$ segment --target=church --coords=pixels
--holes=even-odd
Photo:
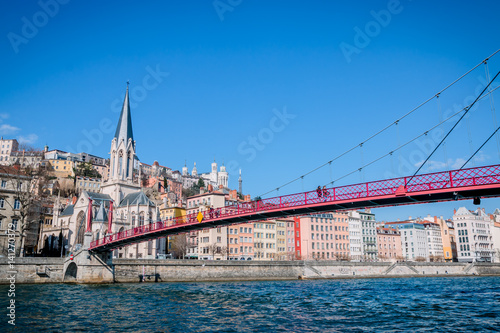
[[[154,222],[159,221],[160,217],[159,210],[156,204],[147,197],[141,189],[140,182],[140,175],[134,175],[134,163],[136,159],[136,145],[133,135],[129,98],[128,83],[126,93],[115,134],[111,142],[110,156],[109,177],[101,186],[100,193],[95,193],[83,191],[77,199],[70,203],[63,209],[57,209],[57,204],[54,208],[53,226],[61,229],[67,246],[67,251],[74,252],[85,246],[87,241],[93,241],[104,236]],[[117,249],[113,253],[114,258],[155,258],[157,253],[165,253],[164,243],[157,240],[151,240]],[[92,239],[86,241],[87,226],[90,220]],[[109,219],[111,219],[112,230],[108,230]]]

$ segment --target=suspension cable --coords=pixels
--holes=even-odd
[[[441,123],[442,119],[442,111],[440,99],[440,94],[438,94],[437,93],[436,98],[438,109],[438,114],[439,120]],[[449,166],[447,155],[446,144],[446,142],[445,141],[443,144],[443,152],[444,160],[447,170]]]
[[[426,135],[433,130],[439,127],[444,123],[453,118],[464,111],[472,106],[471,104],[463,108],[442,121],[442,122],[437,124],[426,131],[417,136],[403,144],[399,146],[395,149],[388,153],[387,153],[363,166],[361,168],[364,168],[388,156],[392,156],[394,152],[399,150],[420,138],[421,137]],[[334,182],[338,181],[346,177],[355,173],[355,172],[359,172],[360,168],[354,170],[340,177],[333,181]],[[498,86],[483,96],[482,96],[480,100],[500,88],[500,86]]]
[[[491,84],[498,76],[500,74],[500,70],[495,76],[482,91],[477,97],[472,104],[468,107],[466,109],[464,113],[449,131],[436,147],[426,159],[420,166],[417,170],[410,178],[407,183],[408,185],[411,181],[420,170],[430,158],[434,153],[441,145],[451,133],[465,116],[466,116],[472,107],[480,98],[488,88]]]
[[[486,140],[470,157],[460,168],[461,169],[463,169],[466,164],[474,157],[493,136],[500,130],[500,125]]]
[[[490,105],[492,114],[493,124],[495,128],[497,126],[496,111],[492,94],[490,94]],[[485,66],[485,70],[486,78],[489,82],[490,78],[490,74],[487,60],[484,61]],[[497,133],[496,138],[497,144],[497,148],[499,156],[500,156],[500,137]],[[490,90],[491,92],[491,88],[490,86]]]
[[[441,94],[473,71],[482,64],[497,54],[500,50],[500,48],[493,53],[485,59],[468,71],[448,85],[436,94],[423,102],[399,118],[395,121],[385,126],[384,128],[373,134],[360,144],[363,144],[369,141],[384,132],[392,126],[398,124],[402,120],[410,115],[425,105],[437,96]],[[291,184],[301,179],[303,184],[303,178],[308,175],[322,168],[328,164],[340,158],[354,150],[361,145],[358,144],[338,155],[329,161],[321,165],[306,173],[299,177],[295,178],[288,182],[278,187],[282,188]],[[275,191],[274,189],[260,195],[260,197],[264,197],[266,195]]]

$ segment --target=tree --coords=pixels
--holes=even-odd
[[[220,249],[220,254],[226,259],[227,259],[228,249],[228,247],[226,246],[222,246]]]
[[[186,234],[178,234],[180,235],[173,236],[171,242],[172,246],[172,250],[177,258],[180,259],[180,258],[184,259],[187,252],[188,243],[187,240]]]
[[[166,194],[169,190],[168,181],[166,177],[163,178],[163,183],[164,191]]]
[[[212,259],[215,259],[215,254],[216,254],[220,252],[220,248],[217,244],[213,243],[215,244],[210,244],[208,247],[209,254],[213,255],[212,256]]]
[[[95,178],[101,178],[101,176],[99,172],[93,168],[92,164],[89,162],[85,162],[83,163],[79,163],[76,168],[73,169],[75,174],[75,176]]]
[[[293,251],[288,251],[286,254],[286,256],[287,260],[292,261],[297,259],[296,253]]]
[[[190,188],[182,190],[182,194],[185,199],[192,196],[200,194],[200,188],[205,187],[205,184],[202,178],[199,178],[198,182],[193,184]]]
[[[0,172],[9,184],[6,186],[12,195],[12,199],[4,201],[14,211],[13,219],[17,220],[17,226],[12,225],[13,229],[15,226],[19,232],[20,246],[18,256],[24,256],[25,240],[28,232],[32,233],[34,232],[38,233],[39,222],[41,214],[41,203],[42,199],[45,195],[43,189],[47,182],[48,176],[46,168],[42,166],[35,167],[29,166],[22,168],[18,165],[14,166],[0,166]]]

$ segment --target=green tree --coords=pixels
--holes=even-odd
[[[77,176],[95,178],[101,178],[101,176],[97,170],[95,170],[90,162],[85,162],[87,163],[79,163],[77,167],[73,169],[75,174],[75,178]]]

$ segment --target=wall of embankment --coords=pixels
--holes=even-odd
[[[211,261],[185,260],[154,260],[114,259],[112,263],[105,263],[101,260],[92,259],[86,262],[88,256],[81,255],[83,259],[71,261],[67,258],[16,258],[14,263],[10,262],[4,258],[0,258],[0,284],[21,283],[60,283],[64,282],[93,283],[167,282],[223,281],[268,280],[313,279],[402,277],[488,275],[500,275],[500,264],[482,263],[439,263],[417,262],[385,263],[381,262],[369,263],[322,261]]]

